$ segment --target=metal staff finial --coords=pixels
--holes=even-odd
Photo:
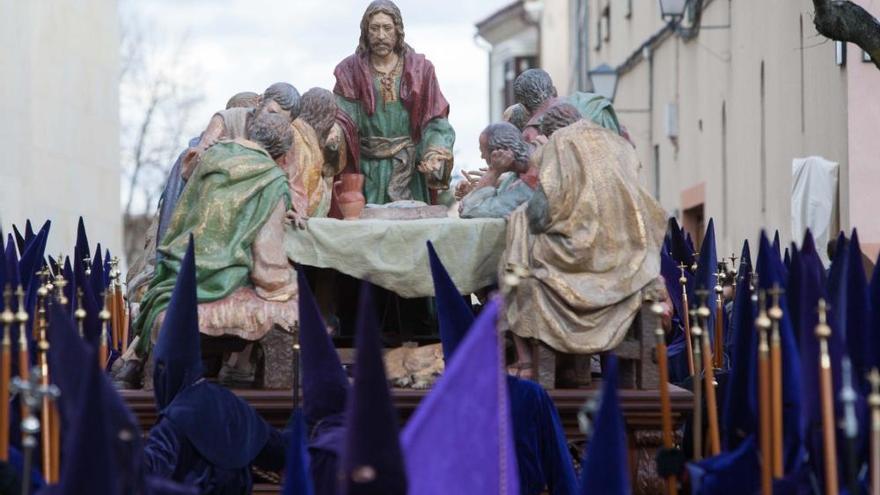
[[[77,322],[78,330],[80,337],[84,337],[84,321],[88,315],[82,305],[83,295],[83,291],[80,287],[77,290],[77,308],[74,313],[74,316]]]
[[[66,306],[69,302],[64,292],[64,290],[68,283],[64,277],[63,274],[59,274],[56,278],[55,284],[56,288],[56,292],[57,300],[62,306]]]
[[[44,385],[41,368],[35,366],[27,380],[16,377],[12,380],[11,387],[12,391],[20,395],[22,404],[26,414],[22,418],[21,428],[23,435],[22,444],[24,451],[22,494],[25,495],[29,494],[33,452],[37,445],[37,435],[41,432],[41,422],[37,414],[44,405],[59,398],[61,393],[56,385]],[[48,425],[42,425],[44,428]]]
[[[90,256],[86,254],[83,260],[84,268],[84,272],[86,276],[90,276],[91,274],[91,266],[92,260]]]

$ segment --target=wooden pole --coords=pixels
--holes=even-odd
[[[693,413],[693,448],[694,460],[701,460],[703,457],[703,423],[702,404],[703,400],[702,395],[702,370],[696,369],[692,376],[693,380],[693,398],[694,402]],[[695,363],[702,367],[702,346],[701,342],[702,332],[695,312],[693,320],[694,324],[691,329],[691,333],[694,339],[694,353]]]
[[[824,299],[820,299],[818,304],[819,316],[819,322],[814,331],[819,340],[820,348],[819,364],[820,368],[820,395],[823,431],[824,449],[825,494],[838,494],[838,479],[836,449],[836,437],[832,383],[832,376],[831,361],[828,346],[828,339],[831,334],[831,329],[827,322],[827,307]]]
[[[689,375],[693,376],[695,371],[694,354],[692,343],[692,338],[690,326],[689,309],[689,305],[687,291],[687,279],[685,275],[685,271],[686,265],[683,264],[679,265],[681,272],[679,280],[682,290],[682,317],[685,334],[687,357]]]
[[[113,303],[110,309],[113,316],[112,324],[113,338],[113,349],[121,349],[123,353],[127,347],[128,335],[128,321],[121,281],[121,273],[118,267],[119,259],[115,256],[112,261],[112,281],[113,289],[112,293]]]
[[[701,338],[702,346],[704,380],[705,386],[706,402],[709,436],[709,453],[712,457],[721,453],[720,433],[719,429],[717,404],[713,363],[713,356],[708,339]],[[698,310],[698,316],[702,325],[706,325],[710,312],[709,308],[705,305],[705,298]]]
[[[869,405],[871,410],[871,427],[870,450],[870,485],[872,494],[880,494],[880,372],[876,367],[871,370],[869,377],[869,381],[871,385],[871,392],[868,398]]]
[[[8,284],[3,292],[4,302],[4,310],[0,316],[3,326],[2,353],[0,365],[0,461],[9,461],[9,424],[10,420],[9,409],[9,401],[11,373],[11,346],[10,333],[15,320],[15,316],[11,309],[12,297],[12,288]]]
[[[765,306],[765,295],[764,291],[759,291],[758,299],[759,303],[759,313],[756,323],[759,334],[758,356],[759,360],[758,378],[759,384],[759,435],[761,455],[761,486],[763,495],[772,495],[772,431],[770,377],[769,348],[768,333],[772,324],[767,314]]]
[[[771,389],[771,408],[772,428],[773,476],[781,479],[784,475],[783,437],[784,438],[782,378],[782,353],[780,329],[780,322],[783,316],[782,310],[779,304],[781,295],[784,291],[775,283],[774,286],[769,292],[772,297],[772,307],[768,310],[768,315],[772,322],[772,331],[770,341]]]
[[[671,405],[669,393],[669,379],[667,355],[667,350],[665,340],[665,333],[662,327],[661,317],[664,310],[661,304],[656,303],[651,306],[652,313],[657,317],[657,327],[655,331],[657,360],[659,375],[659,391],[661,403],[662,435],[662,441],[665,449],[672,449],[673,445],[673,436],[671,412]],[[677,495],[677,477],[673,475],[666,478],[667,495]]]

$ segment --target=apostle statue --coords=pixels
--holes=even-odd
[[[343,114],[341,118],[347,142],[359,147],[359,170],[364,176],[363,192],[367,203],[382,204],[400,200],[416,200],[431,203],[437,191],[447,189],[453,165],[454,132],[448,120],[449,106],[440,89],[432,63],[405,43],[402,16],[397,6],[389,0],[376,0],[368,6],[362,18],[359,45],[355,53],[339,63],[335,69],[337,102]]]

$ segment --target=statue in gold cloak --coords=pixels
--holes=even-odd
[[[581,120],[556,132],[534,155],[540,173],[540,185],[532,199],[512,213],[508,225],[506,249],[500,265],[502,286],[506,284],[504,274],[516,267],[529,274],[510,289],[511,299],[506,312],[507,323],[516,336],[538,339],[559,352],[582,354],[598,353],[612,349],[622,341],[640,306],[643,290],[659,275],[661,242],[664,234],[665,215],[660,205],[638,182],[639,162],[632,146],[616,133],[587,120]]]

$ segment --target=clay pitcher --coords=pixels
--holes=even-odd
[[[356,173],[345,173],[340,175],[340,179],[334,183],[334,193],[343,216],[347,220],[353,220],[359,218],[364,208],[366,203],[363,192],[364,175]]]

